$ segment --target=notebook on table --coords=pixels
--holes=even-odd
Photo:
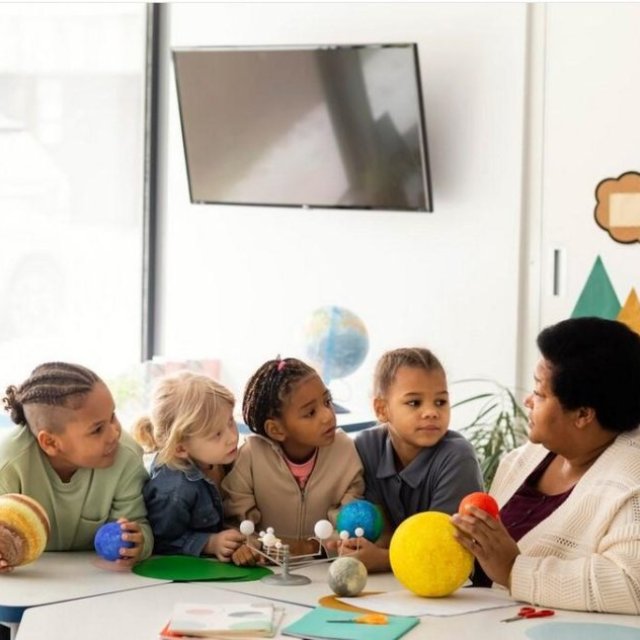
[[[357,612],[343,611],[321,607],[316,607],[293,623],[284,628],[281,633],[284,635],[314,640],[397,640],[419,623],[419,619],[415,617],[403,616],[388,616],[387,624],[376,625],[351,622],[363,614]]]

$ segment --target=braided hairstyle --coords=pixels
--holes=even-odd
[[[19,386],[12,385],[7,387],[3,401],[4,407],[14,423],[31,428],[34,432],[38,430],[38,425],[28,423],[25,410],[29,405],[56,407],[76,408],[80,406],[82,401],[100,379],[94,372],[80,365],[61,362],[50,362],[38,366],[32,372],[28,379]]]
[[[317,373],[314,369],[302,361],[295,358],[276,359],[266,362],[255,372],[246,385],[243,401],[243,419],[252,432],[266,437],[265,424],[269,419],[280,418],[284,402],[292,391],[293,386],[301,380]]]

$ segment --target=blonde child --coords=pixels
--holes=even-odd
[[[116,416],[113,398],[108,388],[95,373],[80,365],[58,362],[39,365],[22,385],[8,387],[3,402],[12,419],[18,425],[0,444],[0,494],[21,493],[38,501],[47,512],[51,525],[51,532],[46,551],[92,550],[94,536],[98,528],[107,521],[121,522],[123,539],[134,544],[131,548],[121,548],[117,566],[130,566],[151,553],[153,541],[142,496],[142,487],[148,476],[143,466],[141,450],[128,434],[124,433]],[[11,570],[6,560],[0,557],[0,571]]]
[[[234,398],[230,391],[207,376],[184,371],[162,378],[153,390],[151,415],[138,420],[133,429],[134,436],[143,446],[146,451],[156,453],[150,469],[150,478],[144,488],[144,497],[155,539],[154,552],[161,554],[209,555],[228,563],[232,554],[242,543],[244,538],[239,531],[224,528],[222,499],[218,488],[225,472],[225,465],[231,464],[237,456],[238,432],[233,416]]]
[[[290,545],[292,554],[311,553],[317,550],[317,544],[307,539],[314,534],[314,524],[321,519],[329,519],[334,523],[340,506],[362,495],[364,488],[361,464],[352,441],[346,434],[336,428],[336,418],[330,394],[315,370],[296,358],[269,360],[260,367],[247,383],[243,403],[243,418],[254,435],[248,436],[229,475],[222,482],[226,494],[225,513],[237,521],[251,519],[259,530],[273,527],[278,538]],[[238,564],[251,563],[252,559],[244,546],[233,558]]]
[[[357,554],[371,572],[389,570],[388,545],[392,532],[407,517],[423,511],[438,511],[450,514],[455,513],[462,498],[470,493],[483,490],[482,475],[474,449],[460,433],[449,431],[450,409],[446,374],[440,362],[429,350],[421,348],[402,348],[387,352],[380,358],[375,369],[373,407],[380,425],[359,433],[354,442],[364,467],[366,488],[365,498],[381,507],[386,521],[386,532],[377,545],[363,541],[348,540],[344,545],[351,549],[360,548]]]

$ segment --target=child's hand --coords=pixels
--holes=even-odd
[[[0,550],[0,573],[7,573],[12,571],[17,558],[21,555],[22,547],[22,541],[11,530],[0,524],[0,549],[4,549],[4,554]]]
[[[244,543],[245,537],[242,533],[234,529],[228,529],[219,533],[211,535],[205,547],[204,552],[207,555],[213,555],[220,561],[225,562],[229,562],[234,552]]]
[[[363,537],[360,538],[350,538],[339,543],[338,548],[342,555],[353,557],[361,561],[370,573],[390,571],[389,550],[379,546]]]
[[[121,524],[122,534],[122,539],[134,545],[130,547],[121,547],[119,550],[120,558],[115,561],[119,568],[130,568],[138,562],[143,548],[144,536],[140,528],[139,523],[127,520],[126,518],[120,518],[116,521]]]
[[[0,553],[0,574],[3,573],[8,573],[12,571],[14,567],[9,565],[8,563]]]
[[[232,554],[231,559],[233,563],[239,566],[254,566],[257,564],[262,564],[264,559],[262,556],[249,546],[247,544],[243,544]]]

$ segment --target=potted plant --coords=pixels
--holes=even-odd
[[[527,442],[527,428],[528,420],[526,411],[509,388],[495,381],[486,379],[466,379],[454,383],[454,385],[473,385],[473,394],[461,400],[454,402],[451,407],[455,414],[463,414],[463,426],[459,428],[475,449],[479,459],[486,489],[490,487],[502,455]]]

